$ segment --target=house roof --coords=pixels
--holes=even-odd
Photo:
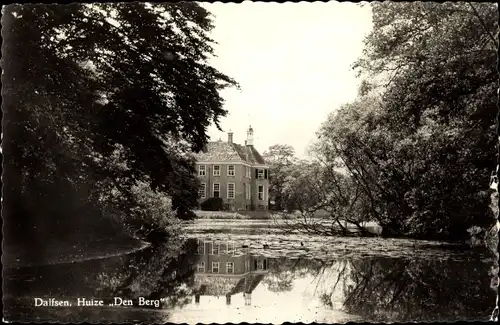
[[[240,277],[227,277],[219,276],[221,277],[211,276],[207,276],[200,274],[195,274],[194,289],[200,290],[202,286],[205,286],[203,295],[220,296],[224,296],[229,293],[231,293],[240,280]]]
[[[238,293],[244,292],[245,293],[249,293],[253,292],[253,291],[262,280],[265,276],[262,274],[253,275],[255,274],[250,274],[242,278],[236,285],[231,292],[232,295]],[[246,279],[248,281],[245,281],[245,277]]]
[[[204,286],[203,295],[220,296],[225,296],[227,293],[232,295],[243,292],[251,293],[264,277],[261,273],[256,275],[252,274],[247,274],[240,277],[209,276],[201,274],[196,274],[195,277],[194,288],[201,291],[201,287]]]
[[[219,140],[214,142],[208,142],[203,151],[195,155],[197,161],[223,161],[246,162],[252,164],[265,164],[264,159],[253,145],[241,145],[234,143],[227,142]]]

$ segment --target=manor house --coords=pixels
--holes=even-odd
[[[222,198],[227,209],[232,211],[243,210],[268,210],[269,176],[269,168],[261,155],[253,145],[253,130],[251,125],[247,131],[247,137],[244,145],[237,144],[233,142],[233,133],[229,131],[227,141],[220,140],[208,143],[202,152],[195,155],[197,160],[196,167],[198,176],[201,182],[201,186],[199,194],[200,203],[205,200],[212,197],[218,197]]]

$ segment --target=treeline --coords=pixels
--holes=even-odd
[[[385,235],[419,238],[461,240],[469,237],[471,233],[485,232],[493,225],[495,218],[490,207],[492,190],[488,186],[491,174],[497,164],[496,149],[497,144],[496,123],[499,76],[497,70],[498,28],[498,12],[496,4],[480,3],[438,3],[424,2],[406,3],[385,2],[372,4],[374,30],[366,37],[364,53],[354,66],[363,80],[357,99],[332,113],[319,130],[317,140],[312,148],[319,174],[314,180],[314,188],[319,195],[316,201],[310,201],[306,211],[312,211],[320,207],[327,210],[331,218],[344,218],[355,222],[361,220],[375,220],[382,226]]]
[[[198,183],[194,175],[194,162],[188,152],[201,149],[208,138],[206,131],[208,126],[226,114],[218,90],[236,85],[234,81],[209,65],[207,59],[214,53],[209,33],[213,26],[208,12],[196,3],[152,4],[135,2],[57,5],[12,4],[3,8],[2,86],[3,106],[3,207],[4,233],[7,243],[20,243],[42,248],[49,239],[73,239],[91,234],[97,236],[123,234],[146,237],[165,233],[167,222],[158,218],[192,218],[191,208],[196,206]]]

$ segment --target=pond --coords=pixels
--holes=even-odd
[[[315,236],[281,234],[267,221],[199,220],[185,226],[185,237],[124,256],[32,267],[21,266],[4,269],[4,317],[11,321],[107,322],[186,323],[268,323],[301,322],[342,323],[352,321],[402,322],[407,321],[426,321],[489,320],[495,304],[496,293],[492,285],[492,270],[495,265],[495,257],[486,250],[467,249],[449,244],[429,241],[396,240],[376,238],[326,238]],[[67,301],[71,306],[35,306],[35,297],[51,305],[50,298],[60,301]],[[115,304],[131,300],[131,306]],[[103,306],[90,306],[102,300]]]

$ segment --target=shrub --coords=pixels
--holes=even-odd
[[[203,211],[222,211],[224,207],[224,206],[222,198],[208,198],[208,199],[202,202],[200,206]]]
[[[172,200],[168,195],[152,190],[149,183],[143,182],[138,182],[132,189],[132,194],[137,205],[134,209],[132,209],[130,214],[126,216],[124,222],[135,235],[146,239],[149,241],[161,241],[165,238],[178,233],[180,228],[180,224],[175,212],[172,208]]]

